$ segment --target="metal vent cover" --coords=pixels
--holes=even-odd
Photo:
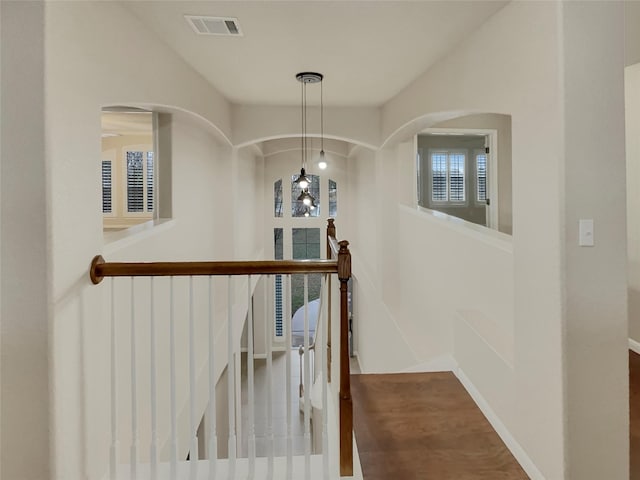
[[[184,15],[186,21],[197,34],[202,35],[231,36],[243,36],[237,18],[231,17],[214,17],[206,16]]]

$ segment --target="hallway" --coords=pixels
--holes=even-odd
[[[425,374],[369,375],[351,375],[355,416],[354,425],[365,480],[375,480],[396,477],[407,479],[437,478],[442,479],[524,479],[528,478],[453,374],[449,372]],[[630,460],[630,480],[640,480],[640,355],[629,350]],[[400,398],[403,409],[394,408]]]
[[[523,480],[528,478],[512,455],[455,376],[450,372],[372,375],[352,375],[352,391],[354,407],[354,426],[361,464],[365,480],[387,480],[393,478],[408,480],[438,479],[443,480]]]

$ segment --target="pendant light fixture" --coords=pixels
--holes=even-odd
[[[323,74],[313,72],[302,72],[296,74],[296,78],[301,84],[301,167],[300,174],[294,182],[302,191],[298,198],[307,208],[305,216],[308,216],[310,209],[315,209],[315,199],[309,192],[309,188],[311,184],[310,180],[307,176],[306,171],[309,145],[307,135],[307,107],[306,88],[307,84],[320,83],[322,87]],[[323,121],[322,88],[321,89],[321,157],[324,158],[323,143]]]
[[[324,129],[323,106],[323,83],[324,82],[320,81],[320,107],[321,123],[320,122],[321,129],[321,149],[318,162],[318,167],[322,170],[327,169],[327,162],[325,158],[324,145]]]

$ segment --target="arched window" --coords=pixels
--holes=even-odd
[[[337,214],[337,183],[333,180],[330,179],[328,182],[328,194],[329,200],[328,205],[329,211],[328,213],[330,218],[335,218]]]
[[[282,179],[278,179],[274,184],[274,217],[283,217],[283,198]]]

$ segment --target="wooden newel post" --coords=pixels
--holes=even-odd
[[[331,373],[332,354],[331,343],[332,322],[331,317],[332,307],[331,300],[332,296],[331,291],[332,293],[331,285],[332,277],[330,274],[327,279],[328,299],[328,304],[327,335],[326,352],[327,382],[330,383],[332,374]],[[330,260],[333,256],[333,254],[329,238],[336,238],[336,232],[335,221],[332,217],[328,219],[326,242],[326,258]]]
[[[353,420],[352,401],[350,387],[350,370],[348,336],[348,282],[351,277],[351,255],[348,248],[349,241],[339,241],[340,249],[338,253],[338,276],[340,283],[340,400],[340,476],[353,476]]]

